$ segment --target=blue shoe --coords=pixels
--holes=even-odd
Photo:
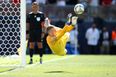
[[[40,64],[42,64],[42,58],[40,58]]]

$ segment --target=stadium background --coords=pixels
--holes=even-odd
[[[43,60],[43,64],[39,64],[39,62],[38,55],[34,55],[34,64],[30,65],[29,63],[28,65],[29,59],[29,55],[26,55],[26,61],[27,65],[24,67],[20,67],[19,56],[18,57],[14,56],[5,57],[1,57],[1,54],[0,56],[0,77],[20,77],[18,76],[25,77],[39,77],[37,76],[44,77],[116,77],[116,60],[115,55],[68,55],[64,56],[48,55],[44,55]],[[116,2],[115,0],[107,0],[78,0],[79,1],[73,0],[66,0],[66,4],[64,7],[64,4],[59,6],[56,1],[56,0],[48,0],[51,1],[44,4],[44,1],[46,0],[36,0],[39,1],[41,7],[41,11],[45,12],[46,16],[47,16],[52,20],[52,24],[54,24],[60,27],[64,27],[63,26],[66,21],[67,14],[71,12],[74,14],[73,9],[74,5],[79,2],[79,3],[83,3],[86,7],[87,6],[85,13],[79,16],[78,25],[79,26],[78,29],[79,33],[78,34],[78,42],[80,46],[79,48],[78,46],[78,50],[80,54],[85,54],[90,52],[88,51],[87,50],[87,45],[84,43],[86,42],[85,35],[86,30],[90,27],[93,22],[93,21],[98,23],[99,24],[100,23],[99,29],[104,26],[107,26],[109,31],[111,32],[112,31],[114,26],[116,26]],[[5,41],[6,39],[5,40],[1,38],[2,34],[1,36],[2,28],[5,35],[6,34],[3,28],[10,30],[12,33],[12,29],[18,32],[20,31],[19,26],[18,27],[18,29],[14,27],[10,27],[10,24],[5,25],[5,24],[1,25],[0,26],[0,45],[1,45],[1,41]],[[5,12],[3,10],[3,6],[8,4],[4,3],[2,3],[2,0],[0,0],[0,3],[0,25],[2,20],[3,22],[2,16],[4,17],[6,18],[3,13],[3,16],[1,13],[1,12]],[[27,2],[27,13],[32,9],[30,9],[32,1],[32,0],[26,0]],[[96,2],[94,3],[91,1],[100,1],[100,2],[100,3],[98,6],[94,6],[96,5]],[[8,17],[12,18],[12,16],[15,18],[14,13],[9,16]],[[102,4],[104,4],[104,2],[102,2],[101,1],[105,1],[106,4],[108,3],[108,5],[101,5]],[[19,12],[17,16],[19,17],[20,20],[20,14]],[[18,0],[12,0],[15,1],[16,4]],[[0,47],[0,52],[2,48],[5,49],[2,47]],[[9,26],[7,29],[5,26],[9,25],[7,26]],[[1,6],[1,2],[2,4],[3,5],[2,7]],[[13,47],[11,47],[14,49],[17,49]],[[5,43],[3,42],[2,42],[3,45]],[[10,0],[6,0],[4,1],[8,1]],[[14,19],[13,19],[13,23],[14,23]],[[14,26],[12,23],[12,22],[10,23]],[[91,2],[88,3],[88,1],[89,1]],[[13,51],[16,52],[17,50]],[[4,10],[8,10],[6,9],[4,9]],[[20,9],[17,10],[20,11]],[[103,22],[100,21],[104,20],[103,21]],[[18,25],[19,25],[19,23],[17,23]],[[18,39],[19,42],[20,39]],[[70,49],[69,46],[68,49]],[[8,53],[10,51],[9,49]],[[50,2],[53,1],[52,3]],[[74,3],[72,2],[75,1]],[[86,2],[86,1],[87,1],[87,5]],[[16,19],[15,22],[16,24]],[[17,65],[19,66],[14,66]],[[21,0],[23,1],[25,0]],[[60,0],[62,1],[64,0]],[[96,20],[97,18],[97,22]],[[19,38],[19,34],[18,37]]]
[[[26,0],[27,2],[27,6],[26,10],[27,8],[27,13],[28,13],[32,10],[30,9],[31,7],[31,3],[35,1],[39,2],[40,6],[40,10],[48,17],[49,17],[52,22],[51,23],[59,27],[63,27],[64,23],[65,24],[68,12],[69,13],[73,13],[74,15],[74,13],[73,9],[75,4],[80,3],[84,4],[85,8],[85,10],[84,14],[80,15],[77,16],[79,16],[78,23],[78,37],[77,35],[78,43],[77,52],[81,54],[89,54],[87,53],[91,54],[88,50],[87,45],[87,41],[85,37],[85,33],[87,29],[91,26],[93,22],[97,24],[97,28],[98,26],[99,30],[102,30],[103,26],[106,26],[107,27],[109,32],[111,33],[111,32],[115,25],[116,27],[116,1],[114,0],[72,0],[74,1],[70,0]],[[68,43],[66,48],[67,48],[69,52],[67,53],[71,54],[75,54],[69,49],[71,49],[70,44],[71,43]],[[43,48],[46,49],[45,53],[51,53],[49,49]],[[98,51],[99,55],[101,53],[100,50]],[[27,34],[28,32],[28,27],[27,29]],[[110,55],[110,50],[109,53]],[[100,45],[99,46],[100,48]]]

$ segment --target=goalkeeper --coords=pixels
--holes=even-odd
[[[54,54],[62,56],[66,55],[67,51],[65,48],[67,42],[69,38],[69,34],[70,36],[69,32],[73,29],[76,24],[77,20],[78,17],[74,16],[72,18],[71,16],[68,20],[68,24],[67,22],[64,27],[63,28],[63,29],[56,27],[52,25],[48,27],[47,26],[47,31],[48,35],[46,39],[48,44],[50,48]]]

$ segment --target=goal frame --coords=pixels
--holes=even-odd
[[[20,2],[20,8],[19,6],[20,10],[20,24],[19,22],[20,26],[20,49],[21,53],[19,59],[19,63],[17,64],[11,65],[13,64],[5,64],[7,65],[3,64],[4,65],[0,64],[0,67],[21,67],[19,66],[23,67],[26,66],[26,0],[19,0]],[[12,0],[8,0],[6,1],[10,1]],[[6,0],[2,0],[4,1]],[[18,51],[18,50],[17,49],[17,51]],[[15,59],[15,58],[14,57],[14,59]],[[9,58],[9,60],[10,60],[10,59]]]
[[[21,2],[20,1],[21,8],[20,6],[21,12],[20,16],[21,16],[20,22],[21,28],[21,52],[22,50],[21,57],[22,57],[21,62],[21,66],[25,66],[26,64],[26,0],[20,0]]]

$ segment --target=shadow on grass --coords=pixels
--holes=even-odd
[[[0,71],[0,73],[2,73],[12,71],[16,69],[17,68],[13,68],[11,69]]]
[[[46,72],[43,73],[71,73],[73,72],[61,71],[50,71]]]

